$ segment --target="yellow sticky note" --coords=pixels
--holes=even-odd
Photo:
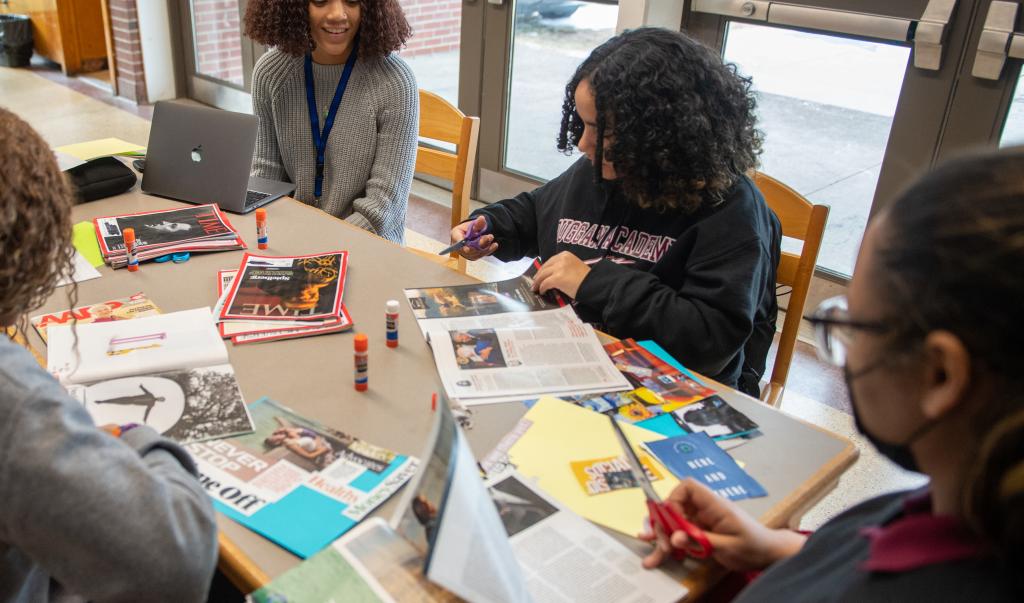
[[[621,456],[623,452],[609,417],[558,399],[547,397],[539,400],[524,417],[530,427],[509,450],[509,457],[520,473],[536,480],[539,486],[574,512],[595,523],[632,536],[644,530],[647,513],[645,497],[640,487],[619,489],[596,496],[587,495],[574,474],[572,463],[582,460]],[[666,439],[662,435],[622,422],[621,428],[639,453],[639,443]],[[664,499],[679,482],[656,458],[649,461],[664,478],[653,483],[654,489]]]
[[[94,223],[88,221],[84,221],[75,224],[73,227],[73,234],[72,241],[74,246],[85,259],[94,267],[98,267],[104,263],[101,251],[96,238]]]
[[[81,160],[86,161],[103,156],[128,154],[145,151],[145,147],[116,138],[107,138],[66,145],[57,148],[54,150],[65,153]]]

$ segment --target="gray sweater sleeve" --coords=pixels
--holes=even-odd
[[[6,563],[17,555],[52,577],[63,591],[94,601],[192,602],[204,601],[217,559],[216,525],[212,506],[194,476],[195,467],[185,451],[147,427],[138,427],[118,439],[96,428],[85,410],[42,370],[26,352],[9,343],[0,343],[0,492],[4,501],[0,508],[0,543],[7,546]],[[17,578],[10,565],[0,562],[0,582]]]
[[[291,180],[287,174],[282,159],[275,130],[271,99],[274,89],[274,85],[271,81],[273,74],[264,69],[253,69],[252,102],[258,125],[256,143],[251,171],[252,175],[272,180]]]
[[[364,229],[372,231],[389,240],[403,242],[407,205],[415,163],[418,134],[419,96],[414,74],[405,63],[392,56],[381,61],[386,66],[377,73],[375,84],[379,104],[377,144],[369,179],[366,183],[365,196],[353,200],[353,212],[346,220]]]

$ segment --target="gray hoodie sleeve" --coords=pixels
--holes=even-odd
[[[216,525],[212,506],[194,476],[194,465],[185,451],[146,426],[129,431],[120,440],[96,428],[86,412],[25,351],[5,342],[0,343],[0,448],[0,541],[21,553],[70,593],[98,602],[143,601],[204,601],[217,559]]]

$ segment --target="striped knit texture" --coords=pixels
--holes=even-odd
[[[289,181],[296,185],[295,198],[397,243],[403,243],[407,205],[415,162],[418,126],[418,91],[414,75],[406,63],[394,54],[383,58],[357,59],[327,143],[322,195],[318,202],[314,197],[316,151],[313,141],[306,98],[303,59],[272,49],[257,60],[253,75],[252,94],[254,111],[259,125],[253,168],[254,176]],[[315,94],[321,129],[343,70],[343,65],[321,65],[314,62]]]

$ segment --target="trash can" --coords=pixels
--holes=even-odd
[[[0,66],[15,67],[24,67],[29,65],[33,49],[32,25],[28,16],[15,14],[0,14]]]

